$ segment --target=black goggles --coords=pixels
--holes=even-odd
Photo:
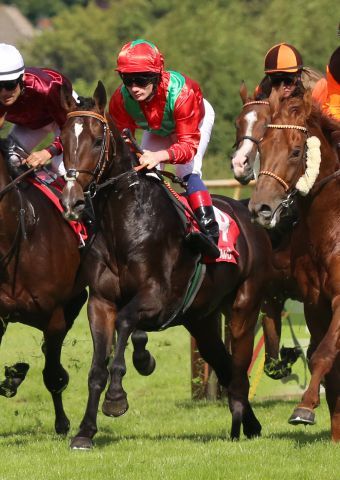
[[[272,76],[270,77],[272,85],[274,86],[278,86],[282,83],[286,86],[290,86],[295,84],[297,80],[297,77],[295,76],[283,75],[279,75],[275,76]]]
[[[146,74],[120,74],[120,75],[125,86],[130,87],[134,84],[137,86],[141,87],[145,87],[151,83],[155,83],[158,80],[159,76],[158,74],[144,75]]]
[[[20,82],[20,78],[14,80],[0,81],[0,90],[4,89],[8,91],[12,91],[17,87]]]

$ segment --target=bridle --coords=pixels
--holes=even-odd
[[[67,113],[67,118],[80,117],[87,117],[94,118],[100,121],[103,127],[103,133],[104,133],[100,151],[99,160],[93,170],[83,169],[78,169],[74,168],[68,169],[64,177],[67,182],[73,182],[77,181],[79,174],[82,173],[92,176],[95,183],[98,183],[107,166],[109,162],[109,152],[110,144],[113,144],[114,149],[113,154],[115,157],[116,153],[116,143],[108,123],[108,120],[102,115],[92,111],[80,110],[78,111],[74,111]]]
[[[243,135],[239,140],[236,145],[236,148],[239,148],[238,147],[242,141],[247,140],[249,140],[253,142],[257,147],[259,150],[259,146],[263,139],[263,137],[259,138],[261,139],[256,139],[255,137],[247,135]],[[250,105],[265,105],[269,106],[269,102],[268,101],[256,100],[252,101],[251,101],[244,103],[242,109]]]
[[[287,182],[279,176],[276,174],[268,170],[261,170],[258,174],[258,178],[262,175],[270,176],[271,177],[278,181],[284,189],[285,193],[288,194],[288,193],[291,188]],[[308,131],[306,127],[297,125],[281,124],[269,124],[265,127],[275,129],[292,129],[299,130],[308,135]],[[306,152],[306,142],[303,157],[304,159]]]

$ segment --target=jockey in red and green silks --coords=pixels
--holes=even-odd
[[[198,239],[190,239],[193,246],[197,242],[202,253],[214,257],[219,257],[219,251],[216,245],[218,238],[218,225],[215,218],[210,195],[202,179],[202,160],[209,142],[214,120],[214,111],[210,104],[204,99],[199,85],[193,80],[178,72],[164,70],[163,56],[153,43],[140,39],[124,45],[118,56],[117,69],[124,83],[113,93],[110,102],[109,111],[118,129],[129,128],[133,134],[137,128],[143,129],[142,146],[144,153],[138,161],[148,169],[156,167],[161,168],[166,163],[176,164],[176,174],[187,182],[188,200],[203,230]]]

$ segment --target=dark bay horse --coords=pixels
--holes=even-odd
[[[284,306],[287,299],[301,300],[296,281],[290,274],[290,243],[291,231],[290,230],[283,229],[270,233],[272,244],[272,260],[274,276],[265,288],[261,307],[262,317],[262,324],[265,342],[265,353],[266,351],[264,370],[267,375],[276,380],[291,374],[291,366],[303,352],[299,346],[282,349],[280,354],[280,345],[282,321],[281,317]],[[235,178],[242,184],[247,184],[252,179],[257,177],[259,165],[259,147],[266,130],[266,126],[271,120],[271,113],[268,99],[258,100],[248,95],[246,84],[242,82],[239,93],[243,104],[242,109],[235,122],[236,132],[235,151],[232,158],[232,166]]]
[[[310,92],[306,92],[303,98],[282,99],[280,91],[271,93],[270,102],[272,123],[267,125],[267,129],[260,146],[260,168],[258,180],[249,205],[251,213],[256,221],[266,228],[273,228],[286,216],[293,201],[298,209],[298,221],[293,230],[291,244],[291,266],[292,274],[297,281],[303,300],[306,321],[311,335],[310,349],[312,354],[309,363],[311,374],[311,381],[299,404],[288,421],[293,424],[313,424],[315,420],[315,408],[320,404],[319,393],[320,382],[324,379],[326,396],[331,418],[331,434],[334,441],[340,441],[340,237],[340,216],[339,161],[335,150],[332,146],[332,137],[340,127],[339,123],[323,115],[312,104]]]
[[[42,349],[45,357],[45,364],[43,372],[43,380],[52,397],[55,411],[55,429],[57,433],[64,434],[69,430],[69,421],[64,411],[62,400],[62,392],[68,384],[68,375],[60,362],[61,348],[66,335],[87,298],[87,294],[82,285],[76,286],[76,277],[80,261],[80,255],[78,247],[78,238],[51,202],[34,186],[25,182],[14,184],[11,179],[2,149],[6,140],[0,139],[0,260],[1,269],[0,278],[0,316],[1,320],[0,343],[9,322],[20,322],[39,329],[43,332],[44,340]],[[13,368],[1,386],[2,394],[9,397],[14,395],[21,378]]]
[[[75,219],[81,216],[85,203],[84,193],[95,196],[93,200],[105,242],[102,265],[94,273],[90,286],[89,317],[94,346],[94,353],[89,378],[89,397],[86,411],[77,434],[70,444],[72,448],[88,449],[93,446],[92,439],[97,431],[96,417],[101,394],[108,380],[107,360],[112,340],[112,331],[115,325],[118,335],[114,358],[109,370],[110,380],[103,405],[103,412],[111,417],[123,414],[128,408],[127,397],[122,386],[122,379],[126,371],[124,353],[129,336],[136,327],[148,331],[156,331],[170,325],[183,324],[196,340],[201,355],[214,369],[221,385],[228,388],[229,407],[232,414],[231,438],[239,438],[241,425],[246,436],[251,437],[260,434],[261,426],[254,414],[248,400],[249,383],[247,372],[252,357],[254,330],[258,315],[263,286],[270,274],[271,266],[268,261],[269,241],[263,230],[251,223],[247,209],[239,202],[220,196],[214,198],[215,205],[235,218],[241,232],[236,246],[240,256],[237,264],[227,263],[208,264],[201,286],[191,306],[183,310],[183,302],[200,256],[189,249],[185,239],[185,226],[167,193],[162,181],[148,172],[139,170],[138,161],[129,149],[110,119],[105,117],[106,93],[102,83],[98,82],[93,98],[83,99],[78,105],[65,93],[64,106],[70,113],[61,134],[64,150],[67,184],[64,189],[62,201],[66,217]],[[221,312],[230,320],[232,356],[228,353],[220,336],[218,325]]]

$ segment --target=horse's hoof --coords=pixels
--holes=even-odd
[[[296,408],[291,416],[288,421],[289,424],[296,425],[300,424],[307,425],[313,425],[316,423],[315,418],[315,414],[313,410],[305,407],[300,407]]]
[[[106,416],[113,417],[117,417],[121,416],[126,413],[129,407],[127,400],[128,399],[123,399],[119,401],[114,401],[105,399],[102,405],[102,411]]]
[[[93,447],[93,443],[91,438],[87,437],[82,437],[78,436],[80,437],[74,437],[71,441],[70,445],[70,449],[75,450],[91,450]]]
[[[262,428],[261,424],[256,420],[257,421],[250,425],[243,425],[243,432],[245,436],[249,439],[255,438],[261,436],[261,432]]]
[[[142,357],[134,352],[133,355],[133,363],[135,368],[138,372],[140,375],[147,376],[151,375],[154,371],[156,366],[156,362],[153,356],[148,352],[147,351],[148,355]]]
[[[58,435],[67,435],[70,429],[70,423],[68,419],[66,421],[60,422],[56,422],[55,425],[55,430]]]

